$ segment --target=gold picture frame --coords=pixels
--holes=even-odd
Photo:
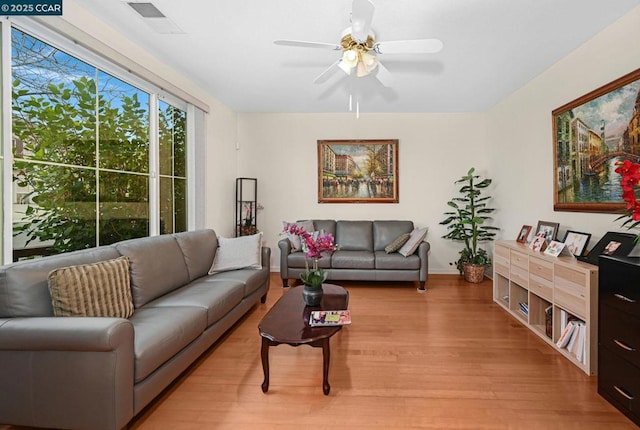
[[[398,166],[398,139],[389,139],[387,140],[318,140],[318,203],[399,203]]]
[[[625,159],[636,161],[640,158],[640,111],[637,106],[640,95],[640,68],[575,100],[552,111],[554,150],[554,211],[571,211],[613,213],[622,211],[625,206],[621,196],[622,192],[619,183],[619,175],[613,172],[616,163]]]

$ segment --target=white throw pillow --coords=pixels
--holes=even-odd
[[[291,252],[297,252],[302,250],[302,246],[301,241],[299,236],[286,232],[286,234],[291,244]],[[288,224],[294,224],[302,228],[306,231],[310,233],[314,232],[314,226],[312,220],[307,220],[305,221],[301,221],[294,223],[283,222],[283,228]]]
[[[220,272],[247,268],[258,269],[262,268],[261,261],[261,252],[262,232],[252,235],[233,238],[218,237],[218,248],[211,268],[208,273],[210,275]]]
[[[398,252],[403,256],[407,257],[413,254],[424,239],[427,233],[427,227],[423,228],[415,228],[411,233],[409,240],[400,248]]]

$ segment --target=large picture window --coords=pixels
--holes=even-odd
[[[175,107],[165,102],[159,101],[159,166],[160,188],[160,233],[168,233],[186,230],[187,215],[186,200],[186,167],[187,163],[186,152],[186,112]]]
[[[187,230],[186,112],[141,89],[81,60],[14,27],[11,32],[12,42],[12,89],[13,209],[14,259],[70,251],[114,243],[121,240],[161,233],[169,233]],[[155,191],[160,213],[149,207]],[[158,231],[151,231],[152,217],[158,220]],[[150,126],[156,120],[158,125],[156,134],[152,135]],[[150,160],[157,160],[159,166],[152,166]]]

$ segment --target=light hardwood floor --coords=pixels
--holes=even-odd
[[[134,430],[259,429],[297,430],[302,428],[391,429],[638,429],[635,425],[597,394],[597,377],[589,377],[492,302],[491,280],[476,285],[464,283],[459,276],[431,275],[424,294],[419,294],[411,283],[390,284],[342,283],[349,291],[353,323],[331,339],[330,396],[322,395],[322,349],[282,345],[270,348],[271,375],[269,393],[263,394],[260,388],[263,378],[260,357],[260,338],[256,327],[264,314],[286,290],[281,288],[278,274],[272,274],[272,284],[266,304],[257,306],[219,343],[210,350],[160,397],[130,424]]]

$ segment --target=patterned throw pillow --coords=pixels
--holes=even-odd
[[[119,258],[96,263],[73,266],[56,269],[50,272],[48,276],[48,284],[52,300],[54,315],[62,317],[111,317],[128,318],[133,314],[134,310],[130,285],[129,262],[128,257],[119,257]]]
[[[208,273],[210,275],[220,272],[247,268],[258,269],[262,269],[261,254],[262,232],[253,235],[230,238],[218,237],[218,248],[211,268]]]
[[[410,233],[404,233],[396,238],[393,242],[385,247],[386,254],[387,253],[393,253],[397,251],[408,241],[410,237]]]

